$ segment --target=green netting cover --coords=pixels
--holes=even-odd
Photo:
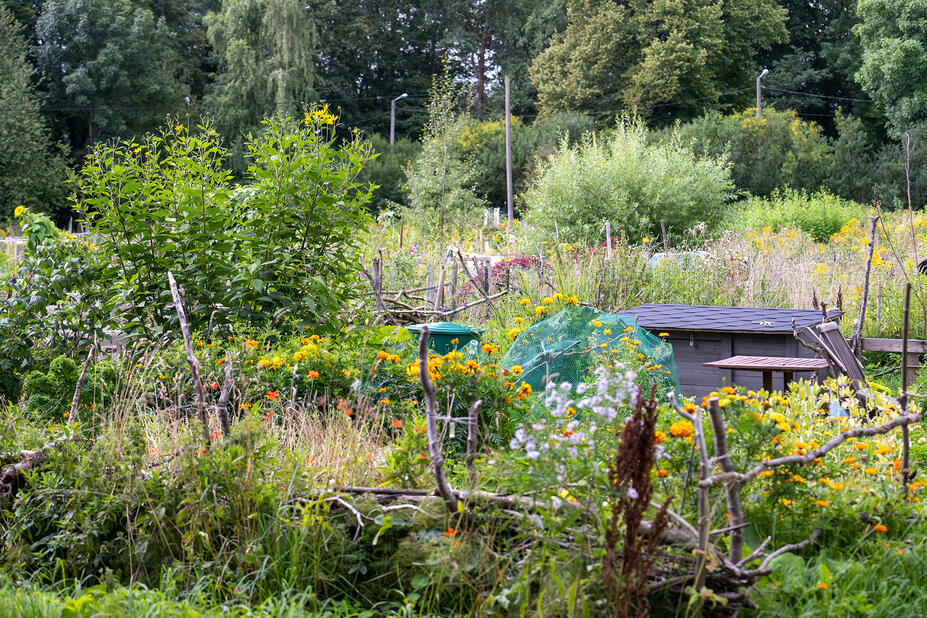
[[[528,382],[535,389],[542,389],[548,379],[575,384],[586,379],[593,368],[600,364],[598,355],[609,355],[609,348],[620,348],[627,344],[620,339],[626,336],[632,341],[640,341],[637,351],[662,368],[654,371],[664,385],[679,391],[679,379],[672,346],[638,325],[636,317],[605,313],[589,307],[567,307],[557,314],[536,324],[520,333],[502,360],[502,366],[506,368],[519,364],[525,372],[519,379]],[[597,319],[603,326],[592,324]]]

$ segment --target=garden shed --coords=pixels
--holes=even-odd
[[[821,311],[787,309],[665,304],[643,304],[620,312],[624,315],[636,316],[640,326],[655,334],[668,333],[663,338],[673,346],[682,394],[690,396],[703,396],[725,384],[733,383],[752,389],[759,389],[762,385],[762,375],[757,371],[734,370],[706,367],[702,364],[739,355],[752,356],[812,358],[814,354],[793,338],[792,319],[798,329],[821,322]],[[783,388],[783,374],[774,375],[773,387],[778,390]],[[829,319],[838,321],[844,312],[837,310],[828,310]],[[808,378],[810,374],[805,373],[795,377]]]

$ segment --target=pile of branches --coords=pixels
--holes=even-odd
[[[411,289],[383,290],[383,256],[373,259],[369,269],[362,259],[360,263],[361,270],[370,284],[377,321],[399,326],[411,325],[425,322],[444,321],[466,310],[483,305],[494,311],[493,301],[509,293],[507,288],[494,293],[490,292],[491,287],[488,281],[481,281],[479,277],[472,275],[463,255],[459,250],[449,250],[446,256],[437,283]],[[466,278],[470,282],[459,291],[474,289],[480,295],[477,299],[458,306],[457,271],[457,259]]]

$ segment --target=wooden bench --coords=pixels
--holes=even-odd
[[[817,372],[828,368],[829,364],[827,360],[818,358],[782,357],[750,356],[739,355],[721,360],[703,363],[704,366],[714,367],[723,369],[747,371],[762,371],[763,389],[772,393],[773,385],[773,372],[782,372],[784,377],[784,385],[793,381],[793,373],[798,372]]]

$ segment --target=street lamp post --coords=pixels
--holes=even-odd
[[[764,69],[756,78],[756,114],[758,118],[761,117],[762,108],[761,81],[763,77],[769,73],[768,69]]]
[[[396,101],[407,97],[408,93],[404,93],[399,96],[391,100],[390,121],[390,137],[389,142],[390,146],[390,150],[392,153],[395,139],[395,125],[396,105]]]

